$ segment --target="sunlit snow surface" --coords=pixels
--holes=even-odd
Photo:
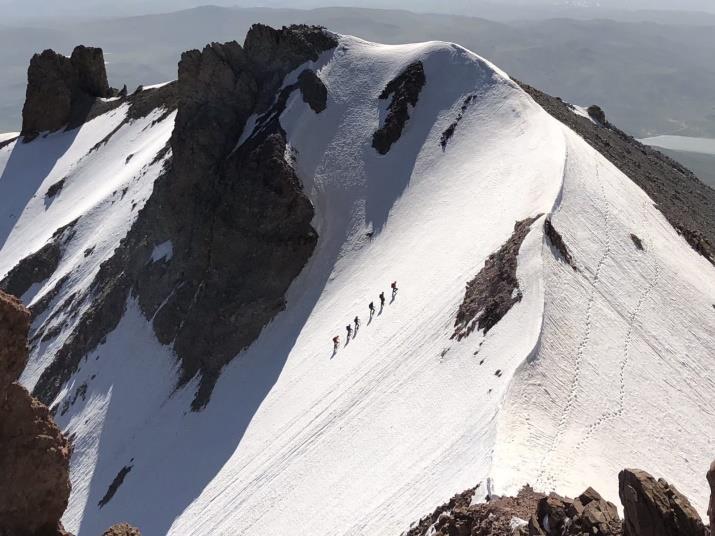
[[[86,381],[86,400],[76,402],[57,422],[74,437],[73,492],[64,520],[68,531],[96,535],[118,520],[134,523],[146,534],[397,534],[455,493],[491,478],[494,493],[514,493],[524,482],[570,494],[592,485],[615,502],[618,469],[634,465],[669,479],[705,513],[705,472],[714,449],[715,381],[710,371],[715,350],[715,269],[687,246],[639,188],[573,133],[549,116],[499,70],[459,46],[442,43],[384,46],[342,36],[339,47],[289,75],[287,85],[307,66],[314,68],[328,89],[327,109],[317,115],[294,93],[281,117],[296,170],[317,210],[313,224],[321,238],[311,259],[289,290],[286,311],[278,315],[252,346],[225,368],[206,410],[188,412],[195,385],[175,391],[175,362],[170,348],[161,346],[132,300],[120,325],[86,360],[59,396],[61,403]],[[57,228],[80,216],[77,236],[52,281],[71,272],[72,288],[84,288],[130,227],[163,164],[150,162],[172,133],[173,116],[152,126],[153,116],[123,126],[105,145],[86,153],[125,117],[122,107],[75,130],[0,149],[0,275],[43,245]],[[465,285],[511,234],[516,221],[550,212],[574,259],[577,272],[557,258],[543,238],[542,219],[535,222],[520,251],[517,273],[523,297],[485,338],[478,332],[460,342],[449,339]],[[415,60],[423,61],[427,82],[400,140],[382,157],[371,146],[371,136],[385,116],[387,103],[376,98],[387,83]],[[70,319],[60,336],[34,353],[22,379],[30,388],[72,327]],[[443,152],[439,139],[471,94],[477,94]],[[123,466],[132,467],[113,499],[101,509],[96,505]],[[386,307],[369,322],[367,306],[383,290],[388,296]],[[148,262],[172,262],[171,243],[158,245]],[[59,196],[47,207],[45,191],[62,177],[69,177]],[[363,323],[356,337],[345,344],[345,326],[358,314]],[[53,286],[50,280],[24,299],[36,299]],[[400,291],[391,303],[389,284],[396,279]],[[342,347],[333,355],[331,338],[340,334]],[[642,239],[645,251],[635,249],[630,232]],[[94,244],[96,252],[85,259],[83,251]]]

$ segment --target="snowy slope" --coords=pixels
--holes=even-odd
[[[460,47],[442,42],[388,47],[341,36],[339,47],[312,66],[328,89],[327,109],[317,115],[294,92],[282,116],[296,170],[316,209],[317,248],[289,291],[287,309],[265,328],[257,341],[226,367],[205,410],[189,413],[194,384],[175,392],[175,364],[171,348],[162,346],[132,300],[118,328],[86,359],[55,402],[75,401],[56,420],[74,439],[71,502],[63,520],[68,531],[95,535],[115,521],[130,521],[148,534],[399,534],[409,523],[458,491],[490,479],[495,492],[513,492],[528,480],[539,488],[575,492],[590,484],[615,500],[615,473],[630,464],[667,477],[704,512],[705,498],[700,479],[713,450],[712,426],[715,391],[708,364],[715,351],[715,269],[687,246],[639,188],[587,144],[545,112],[500,70]],[[171,135],[173,115],[153,125],[158,113],[122,126],[104,145],[88,152],[121,122],[127,110],[120,108],[67,133],[53,134],[29,144],[12,143],[0,150],[0,276],[47,241],[56,229],[78,217],[77,234],[55,275],[22,298],[29,304],[41,298],[63,274],[71,274],[66,294],[85,287],[127,231],[163,165],[153,159]],[[512,234],[516,221],[540,215],[520,249],[517,274],[523,298],[485,337],[477,332],[459,342],[450,339],[465,285]],[[386,113],[386,102],[376,99],[386,84],[417,59],[423,62],[427,82],[401,138],[384,157],[371,148],[371,138]],[[22,382],[31,387],[73,324],[60,316],[61,335],[34,350]],[[566,266],[544,239],[543,218],[550,213],[579,270]],[[471,94],[477,94],[443,152],[439,139]],[[97,507],[112,481],[124,466],[130,469],[111,501]],[[367,305],[383,290],[389,295],[386,306],[369,322]],[[356,337],[345,345],[345,326],[358,314],[363,323]],[[60,197],[48,204],[46,189],[66,176]],[[171,257],[171,244],[157,245],[156,259]],[[401,288],[393,303],[388,292],[393,279]],[[630,232],[643,239],[644,251],[635,249]],[[331,337],[341,335],[340,351],[333,355]]]

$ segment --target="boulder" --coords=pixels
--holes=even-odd
[[[126,523],[119,523],[112,526],[104,532],[102,536],[141,536],[141,533],[139,529],[133,526]]]
[[[69,469],[70,444],[53,421],[47,407],[29,394],[27,390],[16,382],[27,361],[27,335],[29,327],[29,312],[15,299],[0,291],[0,339],[3,343],[0,349],[0,534],[38,536],[57,536],[65,534],[60,519],[67,505],[70,492]]]
[[[638,469],[625,469],[619,473],[619,494],[624,510],[624,536],[706,536],[706,530],[698,514],[685,497],[678,490],[663,479],[656,479],[646,472]]]

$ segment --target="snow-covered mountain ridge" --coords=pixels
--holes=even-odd
[[[74,129],[0,144],[0,273],[34,310],[32,354],[21,381],[56,409],[57,422],[73,438],[72,493],[64,522],[69,531],[91,535],[116,521],[130,521],[148,534],[396,534],[457,491],[488,480],[494,492],[513,493],[528,481],[538,489],[575,493],[592,484],[608,498],[617,496],[614,475],[625,465],[665,474],[704,513],[706,498],[699,481],[712,455],[715,380],[709,371],[715,350],[715,280],[707,213],[696,213],[697,202],[714,211],[714,195],[650,151],[527,87],[528,93],[498,68],[457,45],[436,42],[391,47],[303,28],[277,31],[256,26],[243,46],[230,43],[184,54],[176,83],[127,96],[103,98],[109,108]],[[374,145],[378,131],[393,141],[384,153]],[[358,315],[359,331],[347,342],[345,328]],[[469,335],[454,334],[458,314]],[[389,283],[396,280],[400,289],[391,301]],[[377,299],[380,290],[389,293],[383,308]],[[684,191],[668,189],[677,176]],[[342,336],[336,353],[330,339]]]

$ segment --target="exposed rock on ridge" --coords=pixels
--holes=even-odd
[[[487,496],[485,503],[471,504],[479,486],[454,496],[449,502],[437,508],[434,513],[423,518],[402,536],[505,536],[510,535],[537,536],[705,536],[710,533],[703,525],[697,513],[685,497],[663,479],[656,480],[645,471],[625,469],[619,475],[619,494],[624,507],[624,522],[620,520],[615,505],[605,500],[590,486],[574,500],[551,493],[547,496],[525,486],[516,497]],[[710,501],[715,499],[715,488]],[[712,483],[710,471],[707,479]]]
[[[48,536],[65,534],[60,519],[67,505],[70,491],[69,472],[70,445],[53,421],[47,407],[33,397],[16,382],[27,361],[27,335],[29,328],[29,313],[15,298],[0,292],[0,405],[0,534],[11,536]]]
[[[515,224],[513,234],[502,246],[498,251],[489,256],[480,272],[473,279],[467,283],[464,299],[458,310],[455,322],[455,329],[452,337],[460,340],[472,333],[476,327],[486,333],[491,329],[503,318],[513,305],[521,300],[522,296],[519,286],[516,272],[518,252],[530,229],[531,225],[539,216],[520,221]]]
[[[383,126],[373,134],[372,146],[381,154],[386,154],[394,143],[399,139],[409,118],[409,106],[416,106],[421,91],[426,81],[423,65],[420,60],[408,66],[406,70],[394,79],[390,81],[379,96],[382,101],[392,97]]]
[[[28,71],[28,83],[23,111],[22,134],[28,142],[43,131],[54,131],[73,123],[81,123],[96,97],[111,97],[111,91],[108,84],[103,55],[101,48],[86,47],[81,45],[74,49],[70,59],[51,50],[46,50],[32,57]]]
[[[337,41],[320,27],[294,26],[277,30],[261,25],[253,25],[242,48],[237,42],[212,45],[183,54],[179,65],[177,118],[171,140],[172,160],[169,169],[154,183],[154,192],[112,258],[103,264],[91,290],[93,305],[37,383],[36,392],[43,400],[52,400],[80,362],[120,321],[128,297],[133,294],[163,344],[172,344],[181,362],[180,386],[198,374],[201,381],[193,406],[196,410],[206,404],[221,368],[257,337],[261,330],[285,305],[285,292],[311,255],[318,237],[310,225],[314,211],[286,157],[286,136],[277,119],[288,95],[276,96],[286,74],[337,45]],[[324,107],[322,85],[314,74],[300,75],[298,86],[314,111]],[[155,245],[171,240],[174,255],[169,262],[147,262]],[[236,147],[247,120],[253,113],[262,114],[257,127],[241,146]]]

